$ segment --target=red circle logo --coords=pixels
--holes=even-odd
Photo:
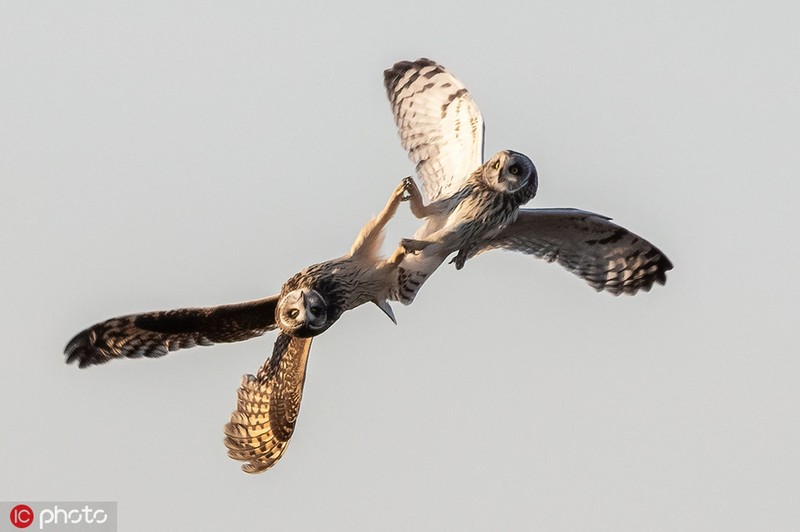
[[[34,512],[30,507],[24,504],[20,504],[12,508],[10,515],[10,522],[17,528],[26,528],[32,524],[34,520]]]

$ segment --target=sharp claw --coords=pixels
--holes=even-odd
[[[459,270],[463,268],[465,264],[466,260],[465,253],[464,255],[462,250],[448,263],[450,264],[454,264],[456,269]]]
[[[433,242],[403,238],[400,242],[400,246],[404,248],[407,253],[413,253],[415,254],[423,250],[429,246]]]
[[[399,245],[403,250],[405,255],[409,254],[413,255],[419,252],[413,248],[413,240],[404,238],[400,241]]]
[[[408,176],[402,179],[401,185],[403,188],[403,201],[410,200],[415,195],[416,191],[416,187],[412,177]]]

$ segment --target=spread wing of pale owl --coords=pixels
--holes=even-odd
[[[483,122],[479,109],[462,83],[433,61],[426,59],[420,59],[412,63],[405,61],[399,62],[384,72],[384,83],[403,146],[416,166],[417,173],[421,180],[428,201],[434,201],[442,197],[450,195],[458,189],[462,181],[476,168],[482,164],[483,152]]]
[[[386,224],[394,216],[401,201],[407,199],[408,182],[404,180],[395,190],[383,210],[362,228],[349,253],[342,257],[310,266],[287,280],[278,295],[243,303],[205,308],[193,308],[128,315],[103,321],[77,334],[64,348],[68,363],[77,362],[81,368],[123,358],[156,358],[180,349],[247,340],[278,328],[282,330],[275,343],[273,353],[255,376],[247,374],[243,379],[237,397],[237,406],[225,428],[225,442],[230,458],[247,462],[242,468],[246,473],[264,472],[282,456],[293,433],[299,411],[312,338],[324,332],[348,310],[368,302],[376,303],[394,322],[394,317],[387,300],[395,288],[397,276],[396,269],[403,256],[402,249],[386,260],[378,256]]]
[[[550,262],[556,261],[566,269],[584,279],[596,290],[604,290],[616,295],[624,293],[634,294],[639,290],[648,291],[654,283],[662,284],[666,283],[666,272],[673,267],[661,251],[647,241],[610,221],[608,217],[577,209],[521,209],[515,222],[506,227],[495,236],[469,249],[465,259],[491,249],[505,249],[530,254]]]
[[[611,222],[608,217],[574,209],[520,209],[537,194],[538,177],[535,165],[526,155],[510,150],[501,151],[484,163],[482,155],[483,125],[480,111],[464,85],[441,65],[424,58],[411,62],[403,60],[384,72],[384,84],[403,146],[416,166],[427,199],[413,185],[409,186],[412,213],[426,221],[411,239],[404,239],[400,244],[408,252],[398,270],[398,288],[391,298],[410,304],[424,283],[452,253],[457,253],[453,261],[460,270],[469,258],[485,251],[497,248],[518,251],[558,263],[585,280],[597,290],[617,294],[649,290],[654,283],[664,284],[672,264],[658,248],[643,238]]]

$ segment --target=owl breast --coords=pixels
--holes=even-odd
[[[475,241],[493,237],[515,220],[518,214],[518,205],[513,195],[501,193],[485,187],[475,187],[470,194],[464,197],[450,215],[445,225],[453,236],[447,243],[447,247],[452,250],[464,248]]]

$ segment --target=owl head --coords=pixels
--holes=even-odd
[[[481,180],[491,188],[499,192],[510,194],[518,191],[529,184],[534,186],[531,180],[536,180],[536,170],[532,161],[526,156],[520,153],[509,150],[505,150],[497,153],[482,166],[480,174]]]
[[[297,337],[312,337],[322,333],[330,326],[327,319],[328,311],[325,299],[315,290],[303,288],[294,290],[286,294],[279,300],[276,310],[277,324],[284,333]]]

